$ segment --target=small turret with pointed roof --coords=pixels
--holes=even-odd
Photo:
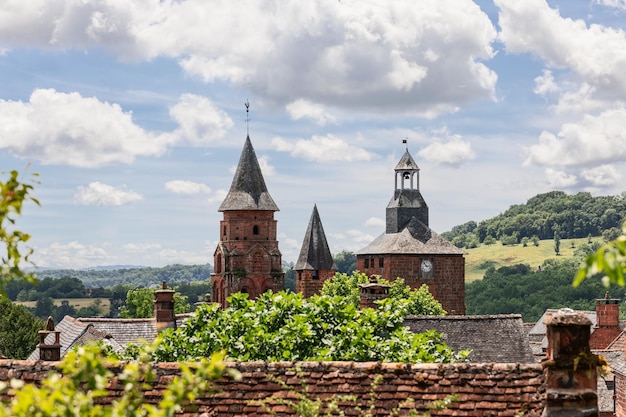
[[[318,293],[326,280],[333,277],[337,269],[328,245],[316,205],[314,205],[313,211],[305,235],[299,258],[295,266],[296,276],[296,292],[301,292],[305,298]]]

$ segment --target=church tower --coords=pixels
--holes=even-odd
[[[294,268],[296,275],[296,292],[302,293],[305,298],[319,293],[325,281],[330,278],[334,277],[337,267],[332,257],[325,235],[316,205],[315,205],[307,228],[298,260]]]
[[[465,315],[465,261],[462,250],[456,247],[429,228],[429,209],[419,189],[419,168],[407,148],[395,168],[394,194],[386,208],[386,231],[367,246],[357,252],[357,269],[368,275],[378,275],[388,280],[392,281],[399,277],[404,279],[406,284],[418,289],[423,284],[428,285],[430,292],[442,305],[449,314]]]
[[[229,192],[219,208],[223,215],[220,225],[220,240],[214,253],[214,271],[211,275],[213,300],[226,307],[226,298],[234,292],[247,292],[252,300],[268,290],[276,292],[284,289],[284,273],[282,269],[281,253],[278,248],[277,233],[277,222],[274,218],[274,213],[279,210],[268,191],[254,150],[249,136],[247,136]]]

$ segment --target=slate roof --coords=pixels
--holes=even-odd
[[[253,149],[249,136],[246,139],[230,189],[226,197],[218,209],[219,212],[235,210],[259,210],[280,211],[271,197],[267,189],[254,149]]]
[[[357,255],[376,254],[457,254],[461,255],[465,252],[453,245],[421,222],[416,219],[412,219],[410,223],[403,230],[398,233],[383,233],[368,245],[364,248],[356,252]]]
[[[75,346],[83,345],[89,342],[99,340],[111,346],[115,351],[122,351],[128,343],[152,342],[156,337],[157,333],[156,320],[152,318],[131,319],[109,318],[74,318],[66,315],[54,328],[60,332],[61,357]],[[180,314],[175,317],[178,327],[190,314]],[[35,349],[27,359],[34,360],[39,360],[39,349]],[[54,342],[54,335],[49,333],[45,342],[50,344]]]
[[[327,242],[318,210],[316,205],[314,205],[313,211],[307,228],[298,260],[294,268],[296,270],[338,270],[334,261]]]
[[[411,155],[407,148],[405,152],[398,163],[394,169],[397,171],[408,170],[419,170],[419,168],[415,161]]]
[[[447,344],[456,351],[471,349],[472,351],[469,357],[471,362],[490,363],[532,363],[536,361],[533,355],[523,323],[521,315],[517,314],[510,314],[506,315],[456,316],[409,316],[405,318],[404,325],[414,332],[422,332],[433,329],[442,334]]]

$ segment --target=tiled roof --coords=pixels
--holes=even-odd
[[[229,192],[217,211],[242,210],[261,210],[278,211],[279,209],[271,197],[267,189],[254,149],[253,148],[249,136],[246,139],[234,177]]]
[[[395,167],[395,170],[418,170],[419,168],[415,161],[408,150],[407,148],[405,152]]]
[[[357,255],[378,254],[457,254],[461,255],[465,252],[458,248],[430,229],[430,238],[424,242],[414,237],[408,227],[397,233],[383,233],[368,245],[364,248],[356,252]]]
[[[531,363],[535,361],[520,314],[511,314],[507,315],[457,316],[407,316],[403,324],[415,332],[422,332],[433,329],[442,334],[446,343],[456,351],[471,349],[470,361],[485,363],[489,362],[500,363]]]
[[[294,268],[296,271],[307,270],[337,270],[337,267],[332,257],[323,228],[316,205],[315,205],[307,228],[298,260]]]

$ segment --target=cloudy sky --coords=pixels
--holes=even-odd
[[[38,266],[79,268],[102,265],[136,265],[159,266],[175,263],[212,263],[221,215],[217,210],[230,185],[246,134],[245,100],[250,100],[250,134],[271,195],[281,210],[276,214],[282,259],[295,262],[314,203],[318,208],[332,252],[361,249],[384,230],[385,208],[394,190],[393,168],[404,151],[403,138],[420,167],[420,188],[430,208],[431,228],[440,233],[466,221],[487,219],[543,191],[590,192],[597,196],[623,193],[626,155],[626,0],[265,0],[86,0],[0,0],[0,169],[40,174],[34,193],[42,207],[28,205],[17,225],[31,234]]]

